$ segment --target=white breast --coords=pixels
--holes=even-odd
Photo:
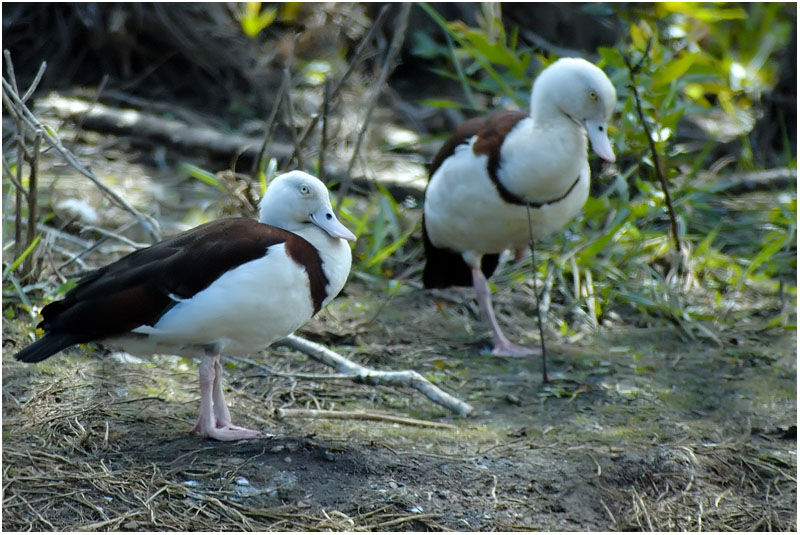
[[[304,269],[288,257],[282,243],[269,248],[266,256],[246,263],[225,273],[207,288],[191,298],[180,301],[172,308],[152,327],[142,326],[133,332],[147,335],[146,339],[125,337],[115,341],[127,351],[141,353],[161,351],[175,354],[196,355],[191,345],[220,344],[225,352],[243,353],[261,350],[278,339],[290,334],[309,320],[313,313],[308,277]]]
[[[473,140],[444,162],[431,179],[425,198],[425,216],[426,228],[433,245],[461,252],[472,252],[478,254],[499,253],[506,249],[525,247],[529,239],[528,212],[524,206],[509,203],[501,198],[487,171],[487,156],[474,154],[471,149]],[[530,141],[530,132],[516,128],[509,134],[501,152],[500,179],[512,193],[537,201],[555,200],[570,191],[564,199],[531,210],[533,238],[538,240],[561,228],[578,213],[588,197],[589,187],[589,170],[586,154],[585,136],[578,145],[584,153],[566,152],[552,148],[549,161],[543,163],[545,150]],[[560,138],[556,137],[555,147],[564,146]],[[570,190],[577,178],[579,182]]]

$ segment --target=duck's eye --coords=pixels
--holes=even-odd
[[[308,195],[310,193],[310,189],[307,185],[303,184],[304,185],[301,185],[299,189],[300,193],[304,195]]]
[[[598,95],[596,91],[592,90],[590,90],[589,93],[589,97],[591,100],[596,102],[598,99]]]

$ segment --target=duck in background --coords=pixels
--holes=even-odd
[[[530,112],[502,111],[464,122],[445,143],[434,157],[425,194],[423,213],[423,234],[426,262],[423,273],[425,288],[443,288],[451,286],[474,286],[481,312],[492,330],[494,356],[515,357],[536,354],[541,350],[515,345],[505,335],[496,321],[487,280],[497,267],[500,253],[508,249],[522,252],[531,239],[538,240],[561,228],[579,212],[588,198],[590,182],[590,170],[587,158],[587,140],[596,154],[609,163],[615,160],[606,125],[615,107],[616,91],[606,74],[592,63],[580,58],[563,58],[544,68],[531,87]],[[546,363],[543,359],[543,377],[546,382]]]

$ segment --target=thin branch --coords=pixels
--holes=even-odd
[[[656,173],[665,196],[665,200],[670,220],[670,229],[675,245],[676,251],[680,256],[682,249],[678,229],[677,216],[674,208],[666,179],[664,175],[659,154],[649,127],[646,121],[641,102],[634,75],[639,69],[643,60],[639,62],[636,66],[632,65],[630,58],[625,55],[622,55],[627,66],[630,79],[630,87],[633,93],[637,113],[647,138]]]
[[[276,415],[278,419],[291,418],[313,418],[336,419],[352,419],[374,421],[382,421],[386,422],[425,427],[453,429],[457,429],[457,427],[451,424],[390,415],[371,411],[341,411],[318,409],[286,409],[280,408],[276,410]]]
[[[121,196],[108,186],[99,180],[94,174],[80,163],[71,151],[64,146],[56,135],[52,134],[32,113],[7,81],[3,78],[2,82],[4,91],[18,110],[23,121],[34,131],[41,131],[44,137],[53,148],[62,155],[65,161],[76,170],[88,178],[108,197],[123,209],[131,214],[156,242],[160,239],[155,220],[138,211]]]
[[[400,50],[405,37],[412,3],[403,3],[399,17],[396,21],[395,31],[380,73],[374,87],[363,123],[359,131],[354,150],[341,187],[339,189],[335,212],[338,213],[342,203],[352,183],[352,172],[360,151],[361,146],[373,112],[390,72],[395,69],[395,60]]]
[[[541,298],[537,288],[537,273],[535,261],[535,242],[533,236],[533,230],[531,218],[531,208],[529,204],[526,204],[529,233],[529,246],[531,254],[532,285],[535,298],[535,302],[537,313],[538,327],[540,338],[540,344],[542,356],[542,383],[545,384],[549,383],[547,371],[547,355],[542,318],[541,305]]]
[[[30,98],[35,91],[39,84],[47,67],[47,64],[44,60],[40,65],[39,69],[33,80],[31,84],[24,94],[21,98],[22,101],[25,102]]]
[[[357,47],[352,59],[342,76],[333,89],[330,95],[330,101],[334,101],[338,96],[342,88],[354,70],[355,66],[360,62],[367,45],[372,39],[381,26],[391,4],[387,4],[382,7],[369,30]],[[315,114],[311,119],[304,130],[299,139],[299,145],[302,147],[319,120],[319,115]],[[296,155],[291,154],[290,160]]]
[[[24,189],[21,183],[18,182],[12,171],[10,162],[6,159],[5,154],[2,154],[2,160],[3,170],[6,176],[13,185],[18,189],[22,190]],[[24,192],[26,194],[28,193]]]
[[[28,221],[26,239],[26,248],[34,241],[37,231],[37,199],[39,158],[42,136],[40,131],[36,131],[34,139],[32,152],[28,161],[29,169],[29,182],[27,191]],[[33,260],[33,255],[28,255],[23,262],[23,273],[28,274],[32,274]]]
[[[318,172],[320,180],[325,184],[325,153],[327,148],[328,138],[328,121],[329,107],[331,96],[331,84],[330,80],[326,75],[324,87],[324,95],[322,115],[321,136],[318,164]]]
[[[12,60],[11,59],[10,51],[4,48],[3,53],[6,64],[6,68],[9,81],[12,88],[17,95],[18,93],[18,87]]]
[[[15,200],[16,204],[14,237],[15,241],[14,250],[14,255],[15,259],[19,257],[24,249],[24,245],[22,241],[22,215],[23,193],[24,189],[20,187],[16,189],[15,196]],[[22,183],[22,172],[24,161],[24,136],[21,130],[21,124],[17,123],[17,127],[18,131],[16,136],[17,140],[16,182],[21,185]]]
[[[283,100],[286,116],[286,122],[290,132],[294,147],[294,151],[293,156],[297,163],[297,167],[302,169],[304,167],[299,138],[295,124],[294,118],[293,101],[291,94],[291,89],[292,85],[291,80],[291,74],[288,66],[285,70],[285,77],[286,75],[288,89],[285,97]],[[291,165],[291,158],[287,161],[287,165]]]
[[[286,115],[286,122],[290,132],[294,147],[294,152],[287,162],[287,166],[292,164],[291,163],[293,157],[297,163],[298,168],[304,168],[300,141],[294,119],[294,107],[292,95],[293,85],[291,71],[294,65],[296,49],[299,34],[295,34],[292,39],[292,44],[284,70],[284,77],[286,81],[286,89],[285,97],[283,101]]]
[[[412,370],[398,371],[383,371],[371,369],[360,365],[319,344],[307,340],[296,335],[290,335],[274,344],[297,350],[326,365],[334,368],[341,373],[352,376],[354,381],[367,384],[410,387],[416,389],[435,403],[441,405],[462,416],[469,415],[473,410],[472,406],[443,391],[431,383],[417,372]]]
[[[73,144],[77,144],[83,131],[84,120],[89,114],[98,102],[110,78],[108,74],[106,73],[101,80],[84,115],[79,120],[76,125],[75,133],[73,137]]]
[[[284,94],[287,90],[286,77],[284,76],[281,81],[278,92],[275,98],[271,112],[266,125],[264,138],[255,161],[255,166],[253,170],[253,174],[254,178],[259,179],[260,173],[264,166],[264,162],[267,148],[271,140],[276,122],[277,116],[280,109]]]

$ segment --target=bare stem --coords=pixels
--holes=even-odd
[[[27,191],[28,218],[26,248],[32,243],[35,238],[37,231],[37,200],[38,178],[39,158],[42,136],[40,131],[36,131],[34,139],[33,149],[28,160],[29,168],[29,183]],[[32,269],[33,255],[29,254],[23,263],[23,273],[27,275],[32,273]]]
[[[661,160],[650,129],[646,121],[635,79],[634,74],[638,69],[640,65],[633,66],[629,58],[624,56],[631,82],[629,86],[632,90],[638,116],[646,135],[648,141],[655,170],[665,197],[665,201],[670,219],[670,229],[675,244],[676,252],[680,255],[682,249],[678,231],[677,216],[672,201],[667,182],[662,169]]]
[[[335,212],[338,212],[352,182],[352,172],[359,154],[361,145],[371,120],[371,116],[390,73],[394,69],[395,60],[404,40],[412,3],[403,3],[402,7],[390,45],[380,73],[374,87],[363,123],[359,131],[353,154],[350,161],[341,187],[339,191]]]
[[[321,137],[319,155],[318,161],[319,177],[322,182],[325,183],[325,153],[327,148],[328,136],[328,122],[329,106],[331,95],[331,86],[330,79],[326,76],[325,82],[323,108],[322,114]]]
[[[82,165],[77,159],[74,154],[65,147],[56,135],[42,125],[36,117],[20,98],[9,82],[3,79],[2,83],[4,92],[13,104],[24,123],[34,131],[41,131],[48,144],[58,152],[70,166],[88,178],[109,198],[119,206],[132,215],[156,242],[160,239],[155,220],[141,213],[128,203],[124,198],[111,188],[99,180],[94,173]]]
[[[280,109],[284,94],[287,90],[286,77],[284,76],[274,101],[271,113],[266,125],[265,136],[258,153],[253,174],[256,179],[259,179],[259,175],[264,166],[264,161],[266,158],[266,151],[272,137],[278,113]]]
[[[390,4],[384,5],[367,33],[358,45],[351,61],[348,65],[344,73],[331,92],[329,101],[333,101],[338,97],[339,93],[346,82],[349,78],[355,67],[361,60],[367,45],[372,39],[381,26],[390,6]],[[302,147],[319,120],[319,115],[314,115],[309,122],[300,136],[298,144]],[[294,157],[293,153],[290,160]]]

